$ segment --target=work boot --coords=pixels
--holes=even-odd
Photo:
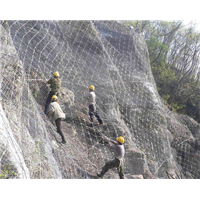
[[[62,143],[65,144],[67,142],[64,140],[62,140]]]
[[[90,122],[89,127],[93,127],[94,126],[92,122],[91,124]]]
[[[103,178],[103,176],[101,174],[97,173],[97,175],[98,177]]]

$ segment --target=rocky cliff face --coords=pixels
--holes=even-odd
[[[199,178],[199,125],[193,120],[186,116],[177,115],[169,110],[162,102],[156,89],[149,62],[147,46],[142,36],[120,22],[110,21],[1,21],[0,28],[1,45],[0,52],[1,57],[0,68],[1,77],[0,82],[0,128],[0,164],[2,178],[96,178],[96,172],[101,170],[107,160],[113,159],[113,154],[103,137],[106,136],[114,139],[121,135],[125,137],[125,145],[126,151],[125,174],[126,178]],[[66,119],[61,125],[67,142],[64,146],[60,144],[60,137],[56,131],[55,125],[43,113],[45,103],[49,90],[45,83],[56,70],[61,74],[62,86],[59,102],[66,115]],[[97,104],[105,125],[89,129],[86,125],[89,121],[88,116],[87,103],[81,99],[82,91],[87,91],[90,84],[95,85],[97,97]],[[104,178],[118,178],[117,170],[110,170]]]

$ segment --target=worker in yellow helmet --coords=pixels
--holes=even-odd
[[[61,86],[61,81],[59,77],[59,73],[57,72],[56,71],[53,75],[53,76],[48,82],[47,80],[47,84],[51,84],[50,85],[51,90],[46,101],[45,108],[45,109],[44,113],[47,114],[49,109],[49,104],[51,103],[51,99],[53,95],[57,95],[58,97]]]
[[[91,121],[90,126],[93,127],[94,117],[94,115],[97,119],[99,123],[99,124],[103,124],[103,122],[98,113],[98,110],[96,106],[96,94],[94,93],[95,87],[92,85],[90,85],[89,88],[89,93],[87,94],[86,95],[84,91],[83,93],[84,95],[83,97],[88,99],[89,103],[89,109],[90,123]]]
[[[57,131],[60,135],[62,139],[62,143],[66,143],[66,141],[62,132],[61,127],[61,122],[64,118],[65,120],[65,114],[62,110],[60,106],[57,101],[58,101],[58,97],[55,95],[53,95],[52,98],[49,108],[48,117],[52,117],[52,118],[55,122],[57,127]]]
[[[108,142],[111,148],[114,149],[115,155],[115,159],[106,163],[102,169],[101,173],[97,173],[97,177],[98,176],[102,178],[103,176],[109,169],[116,168],[118,169],[118,174],[119,172],[120,179],[124,179],[124,158],[125,154],[124,143],[124,138],[121,136],[116,139],[117,141],[112,140],[108,138],[107,139]]]

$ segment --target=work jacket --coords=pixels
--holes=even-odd
[[[65,119],[65,114],[62,110],[60,106],[57,102],[51,102],[49,108],[48,117],[52,117],[52,118],[54,121],[58,119],[58,118]]]
[[[54,77],[50,79],[47,83],[48,84],[50,84],[51,91],[55,93],[59,92],[61,87],[61,82],[60,78],[54,78]]]
[[[116,141],[112,140],[109,141],[113,144],[111,144],[109,143],[111,148],[114,149],[115,156],[118,158],[124,158],[125,154],[125,151],[123,143],[122,145],[119,145]]]
[[[83,96],[83,98],[84,98],[88,99],[89,105],[95,105],[96,103],[96,94],[92,91]]]

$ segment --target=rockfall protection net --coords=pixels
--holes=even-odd
[[[0,32],[1,37],[0,64],[1,81],[0,86],[1,109],[0,146],[0,178],[95,178],[96,172],[100,171],[106,161],[113,159],[114,156],[104,139],[104,135],[113,139],[121,135],[125,137],[127,152],[125,168],[125,177],[141,174],[148,179],[147,170],[152,177],[167,178],[166,170],[175,177],[199,178],[198,141],[193,145],[194,140],[188,143],[189,139],[194,139],[191,133],[193,128],[198,125],[193,121],[186,119],[188,127],[184,126],[184,119],[178,120],[179,116],[170,113],[161,102],[156,89],[149,64],[147,48],[141,33],[137,33],[121,22],[111,21],[2,21]],[[45,82],[50,79],[56,70],[61,74],[62,87],[59,96],[59,102],[67,117],[62,123],[62,129],[67,143],[62,145],[60,136],[56,131],[55,124],[44,115],[44,107],[49,90]],[[99,127],[95,120],[95,128],[89,128],[85,125],[89,124],[88,108],[87,103],[81,99],[83,91],[87,92],[90,84],[95,85],[99,112],[105,124]],[[111,170],[104,176],[108,178],[118,178],[117,170]],[[139,153],[132,153],[127,151],[132,148],[137,149]]]

